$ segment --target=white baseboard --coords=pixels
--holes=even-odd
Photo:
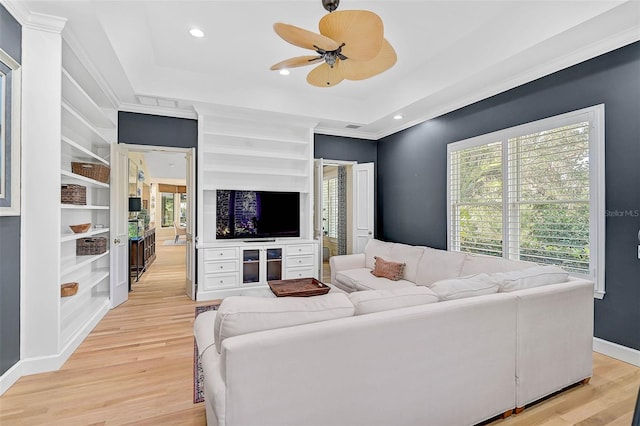
[[[24,375],[23,370],[23,361],[19,361],[6,371],[0,378],[0,396],[4,394],[16,381]]]
[[[640,367],[640,351],[601,339],[594,337],[593,348],[594,351],[630,364]]]
[[[0,395],[3,395],[16,381],[23,376],[58,370],[67,360],[109,310],[107,300],[104,304],[75,336],[71,340],[61,352],[57,354],[39,357],[34,357],[20,360],[0,377]]]

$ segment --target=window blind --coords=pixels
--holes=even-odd
[[[338,203],[337,178],[323,179],[323,229],[324,235],[333,238],[337,238],[338,234]]]
[[[509,139],[508,178],[509,219],[508,226],[510,257],[545,264],[556,264],[571,272],[587,274],[589,271],[589,206],[590,198],[589,165],[589,122],[583,122]]]

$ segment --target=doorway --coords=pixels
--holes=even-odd
[[[126,184],[126,193],[129,203],[123,202],[124,207],[114,214],[125,216],[128,227],[126,236],[129,247],[128,264],[123,266],[130,269],[131,280],[130,291],[136,291],[136,287],[152,278],[153,271],[171,275],[182,294],[187,294],[190,298],[194,292],[194,269],[193,240],[191,230],[194,226],[195,216],[193,200],[195,191],[193,172],[194,149],[119,144],[119,148],[126,157],[126,166],[117,171],[114,177]]]
[[[320,262],[319,275],[320,279],[329,282],[330,278],[329,260],[331,256],[359,253],[365,248],[361,240],[373,237],[373,163],[361,164],[352,162],[318,159],[315,163],[315,184],[316,198],[315,219],[316,237],[320,242]]]

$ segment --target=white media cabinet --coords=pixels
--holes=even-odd
[[[196,240],[197,256],[197,300],[218,299],[233,295],[247,295],[264,293],[270,279],[280,279],[318,277],[319,265],[319,243],[314,240],[313,211],[314,202],[313,129],[317,123],[298,119],[292,120],[276,115],[267,119],[263,116],[251,117],[245,111],[239,117],[232,114],[222,115],[217,111],[204,111],[198,110],[199,135],[197,169],[197,236]],[[249,240],[219,240],[216,236],[216,193],[217,189],[255,191],[291,191],[300,193],[300,238],[293,238]]]
[[[310,277],[318,278],[318,241],[297,239],[275,240],[262,239],[255,241],[227,241],[209,244],[198,250],[198,264],[200,268],[198,272],[198,300],[218,299],[233,295],[247,295],[258,294],[268,288],[268,280],[275,280]]]

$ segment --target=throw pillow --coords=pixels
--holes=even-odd
[[[569,274],[561,268],[556,266],[538,266],[521,270],[491,274],[500,283],[500,292],[510,292],[524,289],[565,282],[569,280]]]
[[[352,292],[348,296],[355,308],[355,314],[359,315],[389,310],[438,302],[438,296],[433,291],[426,287],[418,286],[401,288],[385,290],[369,290]]]
[[[395,281],[402,279],[405,265],[405,263],[396,262],[388,261],[378,256],[374,256],[375,262],[374,269],[370,272],[374,275],[378,277],[383,277]]]
[[[351,316],[354,314],[354,307],[345,293],[329,293],[324,295],[309,297],[282,297],[276,298],[241,296],[233,296],[225,298],[218,309],[214,324],[214,339],[217,352],[221,354],[221,344],[226,338],[249,333],[271,329],[287,327]]]
[[[443,280],[433,283],[430,287],[439,297],[440,301],[458,299],[495,293],[499,290],[499,282],[487,274],[482,273],[450,279]]]

